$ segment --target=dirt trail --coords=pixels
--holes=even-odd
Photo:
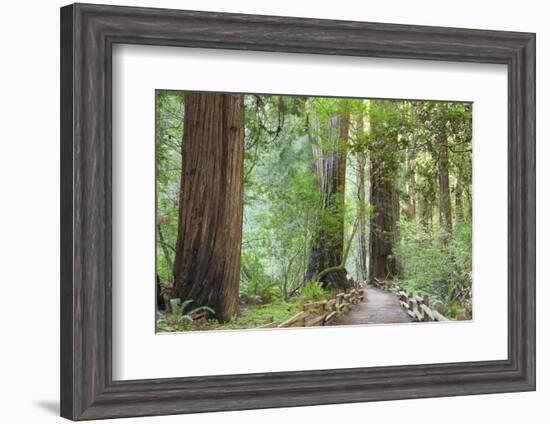
[[[402,309],[396,295],[379,289],[369,285],[364,288],[365,300],[361,303],[357,305],[348,313],[332,321],[330,325],[346,325],[369,324],[414,322],[405,311]]]

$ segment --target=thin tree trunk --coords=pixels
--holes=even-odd
[[[158,242],[158,244],[160,244],[166,264],[168,270],[173,270],[173,264],[172,255],[164,237],[164,235],[160,224],[157,224]]]
[[[206,305],[214,309],[216,318],[221,322],[229,321],[238,311],[238,300],[242,235],[243,201],[244,119],[244,103],[242,95],[191,93],[185,95],[185,106],[182,172],[180,194],[178,234],[174,272],[175,277],[174,294],[183,300],[194,300],[193,306]]]
[[[448,142],[446,136],[441,142],[439,148],[438,175],[439,173],[439,201],[440,223],[444,232],[443,243],[445,246],[449,244],[452,231],[452,214],[449,181],[449,163]]]
[[[462,200],[463,193],[462,184],[458,180],[455,186],[455,219],[457,224],[462,223],[464,220],[464,213],[463,198]]]
[[[409,219],[414,221],[416,217],[416,211],[417,207],[416,206],[415,187],[416,183],[415,174],[412,165],[412,160],[410,156],[407,160],[407,170],[408,180],[406,184],[406,191],[408,199],[407,204],[407,215]]]
[[[422,227],[426,231],[430,229],[432,222],[433,217],[432,214],[432,207],[431,202],[427,194],[423,193],[420,196],[420,223]]]
[[[362,282],[367,280],[367,255],[366,222],[365,209],[366,205],[365,188],[365,170],[366,160],[364,152],[358,152],[357,157],[357,164],[358,168],[356,177],[358,190],[357,195],[358,206],[357,210],[358,216],[357,245],[357,256],[358,280]]]
[[[392,205],[393,232],[392,249],[392,255],[390,259],[393,267],[391,275],[393,276],[398,274],[401,270],[399,262],[393,253],[393,249],[395,246],[399,246],[401,233],[400,230],[400,218],[401,214],[400,199],[400,193],[398,188],[396,179],[394,178],[393,182]]]
[[[307,277],[308,253],[307,255],[309,244],[310,219],[310,212],[309,208],[306,212],[305,222],[304,235],[304,239],[303,250],[305,253],[303,254],[302,273],[302,280],[307,282]]]
[[[160,281],[158,274],[156,276],[156,299],[157,311],[167,310],[167,303],[164,297],[161,286]]]

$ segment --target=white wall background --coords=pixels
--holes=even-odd
[[[58,416],[59,335],[59,269],[59,7],[65,3],[55,0],[31,1],[9,2],[2,6],[0,85],[0,187],[1,191],[0,224],[0,405],[0,421],[12,423],[53,423],[62,421]],[[208,424],[223,421],[230,423],[331,422],[348,420],[394,423],[418,420],[451,423],[477,422],[488,419],[502,424],[528,420],[535,423],[547,421],[545,403],[550,397],[550,375],[544,348],[549,339],[548,328],[550,313],[543,308],[545,289],[543,285],[550,275],[550,263],[545,257],[545,247],[550,241],[549,227],[542,222],[550,207],[550,193],[544,188],[550,180],[550,148],[544,146],[543,119],[550,96],[545,80],[545,63],[550,55],[548,22],[550,15],[544,2],[535,0],[513,1],[485,1],[463,0],[455,2],[391,0],[384,2],[279,0],[264,3],[251,0],[206,0],[110,1],[114,4],[339,19],[537,32],[537,47],[538,213],[538,291],[538,391],[534,393],[492,395],[284,409],[133,419],[119,422],[180,422]]]

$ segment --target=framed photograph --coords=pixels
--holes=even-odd
[[[61,8],[61,416],[80,420],[535,390],[535,34],[527,33],[79,4]]]

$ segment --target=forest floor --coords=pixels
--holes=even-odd
[[[185,319],[166,312],[159,312],[159,318],[157,324],[159,332],[221,330],[258,328],[269,322],[283,323],[299,311],[299,301],[287,302],[280,301],[267,304],[250,306],[241,309],[241,313],[228,323],[221,324],[214,320],[208,320],[194,321],[190,319]],[[365,300],[354,306],[351,311],[332,320],[328,325],[348,325],[405,323],[413,321],[401,306],[396,295],[377,288],[368,284],[364,289]]]
[[[364,287],[365,301],[355,306],[352,311],[333,320],[329,325],[347,325],[370,324],[395,323],[399,323],[414,322],[404,309],[400,306],[399,301],[396,295],[374,287],[371,284]]]

